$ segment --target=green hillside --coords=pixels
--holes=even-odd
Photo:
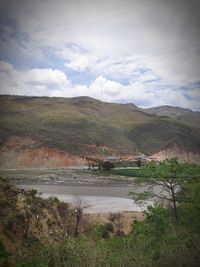
[[[178,146],[183,148],[188,151],[199,152],[200,150],[200,133],[199,129],[194,128],[185,126],[179,123],[165,119],[156,119],[148,123],[145,123],[132,128],[132,129],[129,133],[129,139],[132,140],[140,151],[144,151],[147,153],[153,153],[158,151],[162,149],[162,148],[166,148],[174,144],[178,145]]]
[[[200,130],[196,127],[192,127],[168,118],[159,117],[146,113],[142,110],[131,104],[115,104],[102,102],[88,97],[67,98],[29,97],[17,96],[0,96],[0,133],[3,144],[9,136],[30,136],[38,141],[41,145],[46,145],[50,147],[56,147],[75,154],[95,153],[92,147],[106,147],[117,153],[123,153],[127,154],[135,152],[152,153],[160,150],[175,143],[189,150],[200,152]]]

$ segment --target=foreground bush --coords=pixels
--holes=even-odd
[[[63,240],[59,239],[52,243],[52,239],[43,243],[31,236],[26,236],[26,239],[20,240],[25,242],[20,249],[20,253],[11,254],[7,252],[4,246],[0,242],[0,266],[7,267],[105,267],[186,267],[196,267],[200,266],[200,260],[199,256],[200,252],[200,222],[199,218],[200,202],[200,192],[199,181],[186,183],[178,197],[178,213],[180,220],[178,224],[173,220],[173,214],[170,209],[165,209],[159,206],[148,208],[145,219],[140,222],[134,222],[131,234],[124,236],[116,236],[112,224],[96,225],[91,231],[84,235],[76,237],[69,235]],[[14,212],[10,218],[5,222],[12,229],[16,219]],[[48,223],[52,228],[56,228],[49,218]],[[115,223],[116,214],[111,216]],[[64,207],[59,206],[62,212]]]

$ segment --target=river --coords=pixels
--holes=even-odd
[[[110,212],[133,211],[143,211],[145,208],[135,204],[128,193],[132,191],[137,192],[141,192],[146,190],[147,186],[137,188],[133,178],[114,175],[104,176],[81,171],[77,169],[62,168],[64,169],[52,169],[20,170],[9,170],[3,173],[6,176],[10,179],[13,184],[20,188],[29,189],[35,189],[45,198],[52,196],[56,197],[60,200],[69,203],[74,203],[76,198],[79,197],[88,203],[88,207],[84,212],[91,213],[97,213],[101,212],[105,213]],[[148,201],[147,204],[152,204],[152,201]]]
[[[75,204],[77,198],[82,198],[80,199],[87,203],[87,207],[84,212],[89,214],[94,213],[106,213],[113,212],[132,211],[136,211],[140,212],[144,210],[145,206],[143,207],[136,205],[129,195],[129,192],[135,191],[133,186],[111,186],[107,187],[103,186],[86,186],[88,185],[83,186],[79,185],[73,186],[66,185],[46,184],[39,184],[23,183],[22,181],[19,183],[15,183],[18,187],[26,189],[36,189],[42,197],[47,198],[52,196],[56,197],[61,201],[68,203]],[[154,203],[152,201],[148,201],[149,205]]]

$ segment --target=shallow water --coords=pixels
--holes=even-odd
[[[35,189],[40,193],[52,194],[59,195],[59,194],[64,195],[71,195],[92,196],[102,196],[113,197],[130,198],[128,193],[134,190],[134,188],[130,186],[121,186],[123,187],[115,186],[108,186],[110,187],[102,186],[93,186],[81,185],[73,186],[65,185],[45,184],[25,184],[21,183],[23,184],[17,184],[18,187],[26,189]]]

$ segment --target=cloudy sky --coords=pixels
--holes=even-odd
[[[178,106],[200,111],[200,0],[194,0],[61,0],[0,0],[0,94],[72,97],[86,95],[105,101],[123,103],[134,103],[140,107],[148,107],[164,105]]]

